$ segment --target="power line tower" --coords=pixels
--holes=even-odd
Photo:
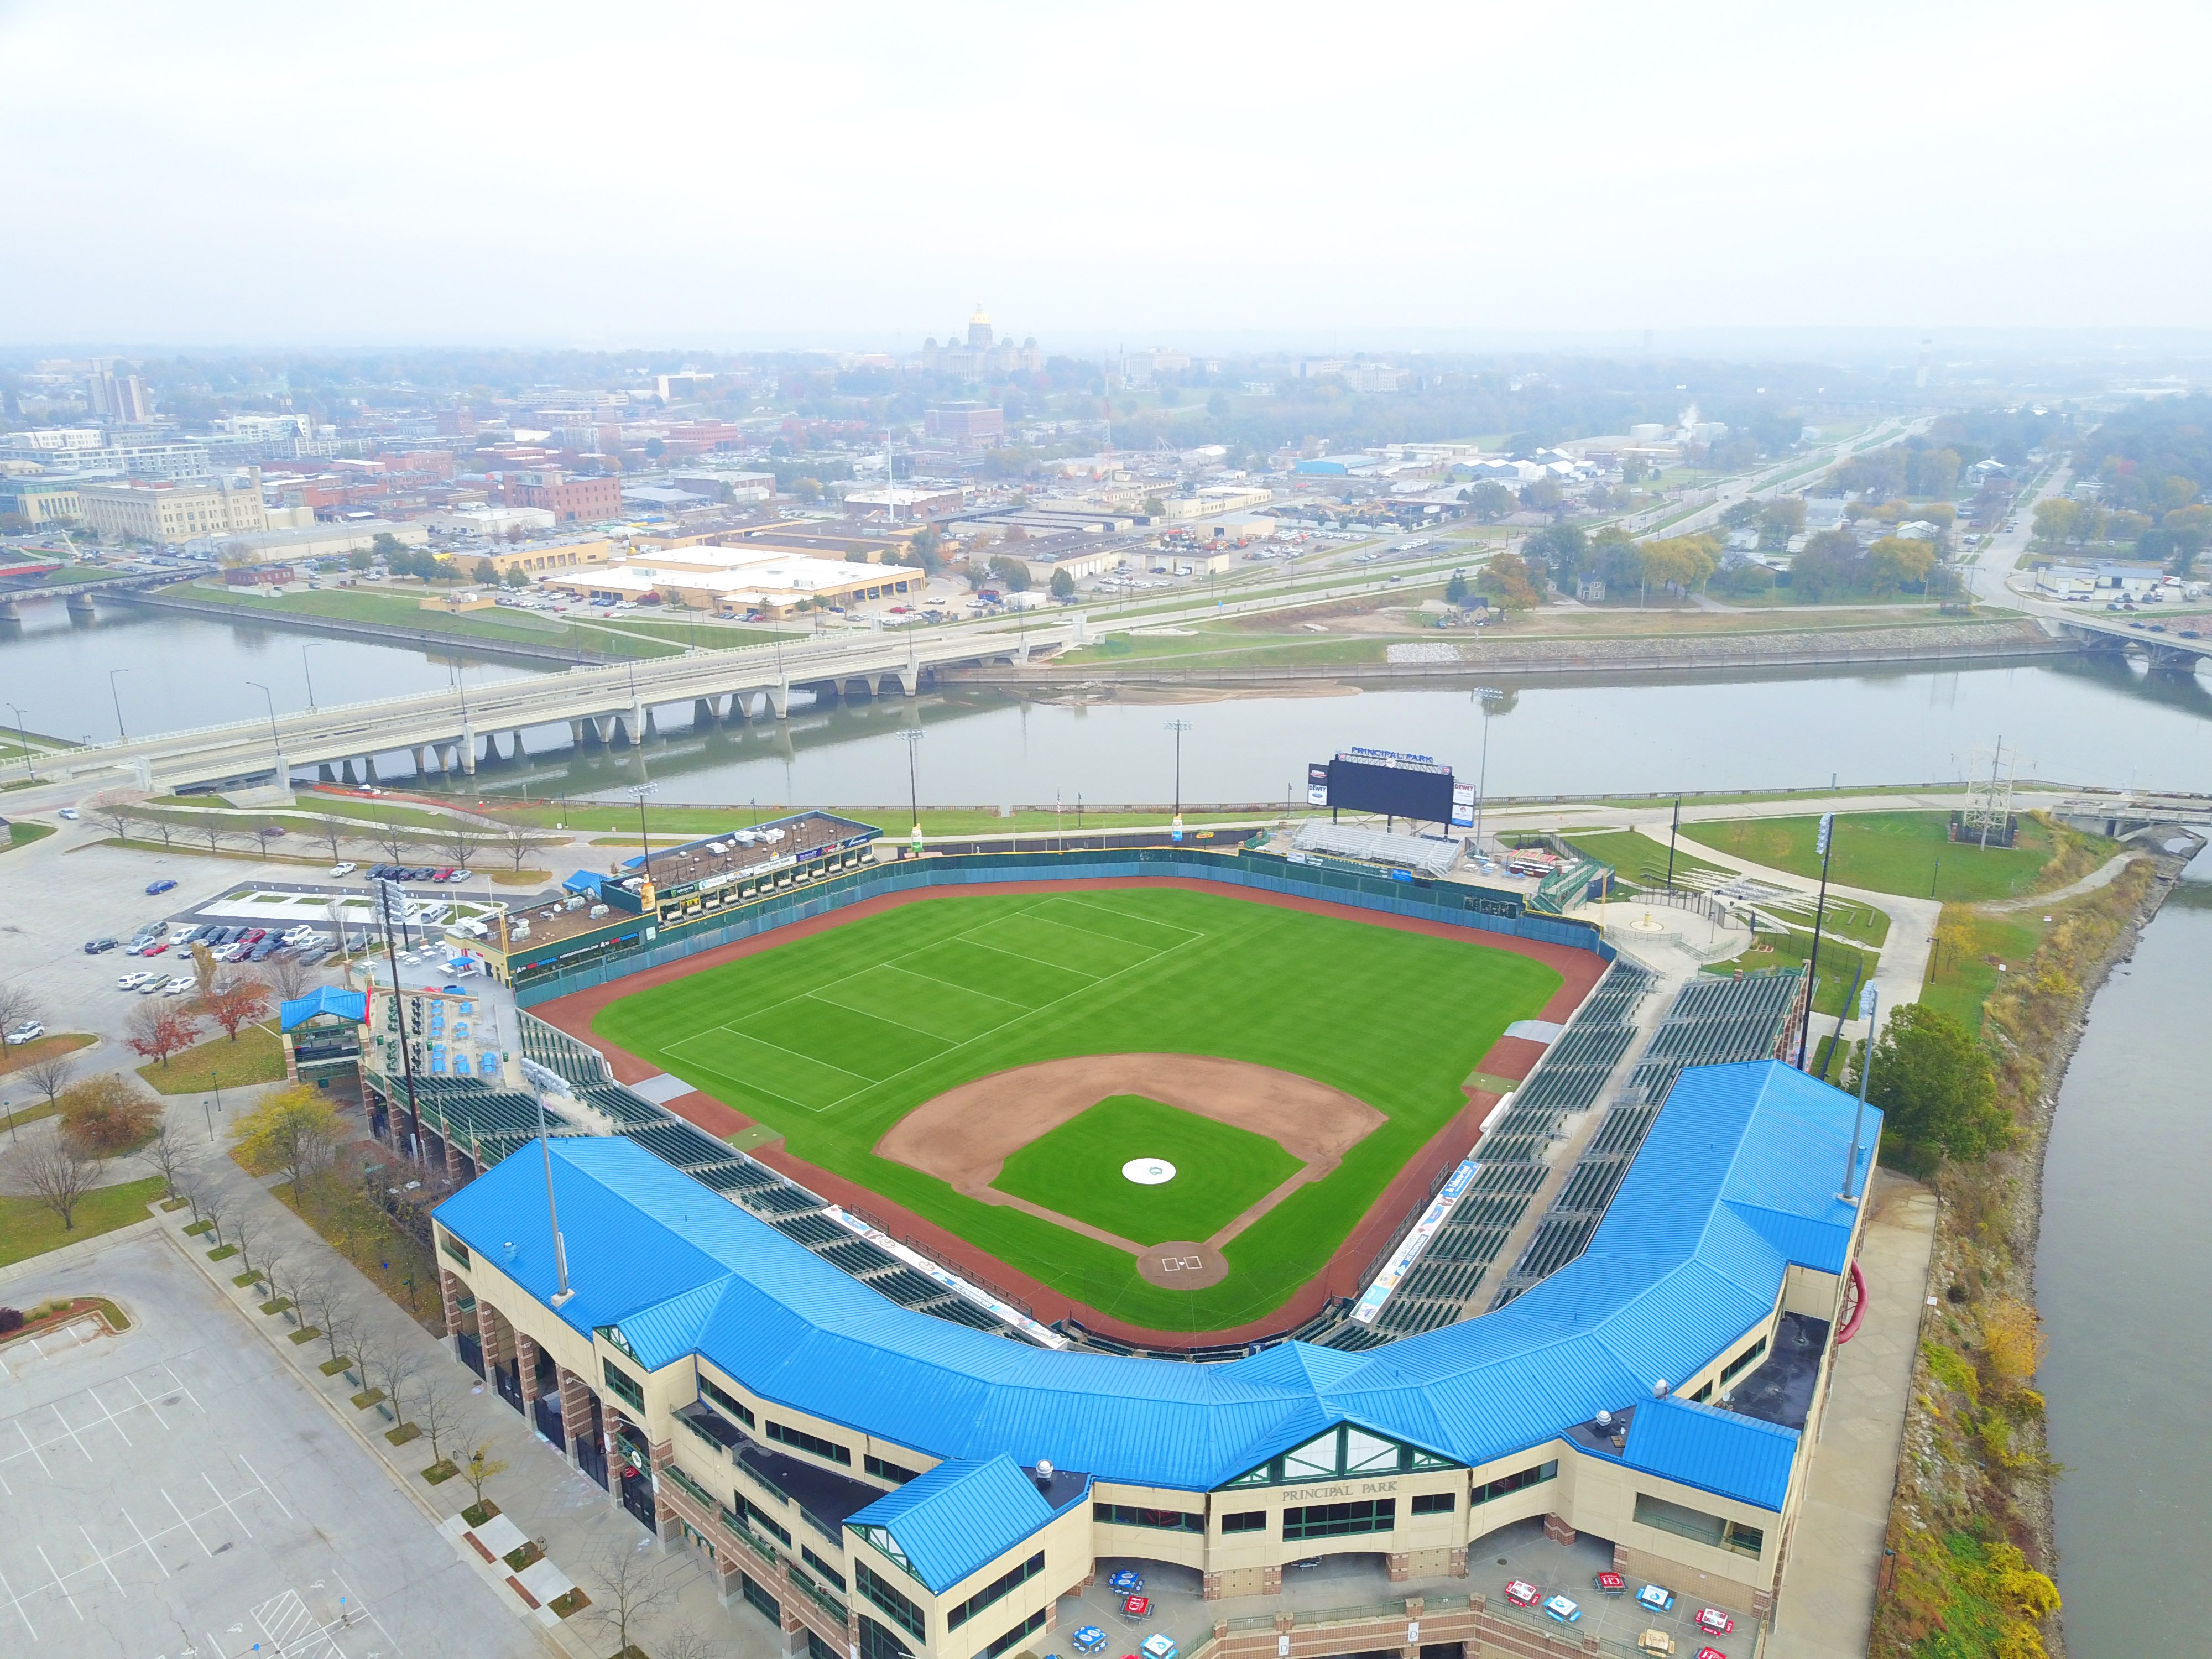
[[[1972,752],[1968,775],[1968,800],[1961,817],[1960,841],[1972,840],[1985,849],[1993,842],[2001,846],[2010,846],[2014,783],[2019,760],[2016,746],[2008,752],[2000,738],[1992,748],[1978,748]]]

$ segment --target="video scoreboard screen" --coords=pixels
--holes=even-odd
[[[1309,803],[1441,824],[1455,822],[1455,790],[1451,769],[1427,757],[1366,749],[1341,751],[1329,763],[1309,766]]]

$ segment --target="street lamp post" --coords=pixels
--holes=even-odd
[[[110,670],[111,695],[118,723],[119,741],[128,741],[119,704],[119,693],[117,684],[117,678],[130,672],[128,667]]]
[[[1483,846],[1483,824],[1486,798],[1486,758],[1492,702],[1504,699],[1507,693],[1498,688],[1485,686],[1473,689],[1471,698],[1481,708],[1483,714],[1483,738],[1479,771],[1474,843],[1479,856]]]
[[[271,732],[275,761],[273,782],[280,788],[289,783],[288,770],[284,762],[274,708],[273,695],[268,687],[258,682],[246,682],[250,686],[264,690]]]
[[[21,708],[11,703],[8,705],[15,716],[20,743],[22,750],[22,757],[30,781],[35,782],[35,773],[31,757],[31,747],[28,743],[24,724],[25,713]]]
[[[1179,844],[1182,841],[1183,830],[1180,803],[1181,750],[1182,735],[1193,728],[1191,721],[1175,720],[1166,723],[1166,728],[1175,735],[1174,809],[1171,824],[1171,840]]]
[[[301,646],[303,669],[310,711],[316,712],[317,705],[312,678],[312,674],[308,654],[317,646],[313,643]]]
[[[925,731],[918,726],[902,729],[898,736],[907,747],[908,755],[911,822],[910,842],[913,855],[919,856],[923,846],[922,831],[919,822],[917,756],[919,744],[925,737]]]

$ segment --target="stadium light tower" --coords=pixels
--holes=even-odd
[[[648,781],[628,787],[626,793],[636,802],[640,814],[641,865],[647,876],[650,877],[650,848],[647,829],[646,799],[658,792],[659,785]]]
[[[926,735],[922,728],[917,726],[902,729],[898,735],[908,749],[908,757],[911,820],[910,843],[914,855],[919,856],[922,848],[922,832],[919,822],[917,756],[919,744]]]
[[[1838,1195],[1844,1202],[1857,1203],[1856,1152],[1861,1140],[1875,1042],[1877,995],[1875,985],[1870,981],[1863,988],[1859,1012],[1867,1027],[1861,1060],[1858,1098],[1850,1146],[1847,1154],[1843,1191]],[[1840,1021],[1838,1039],[1840,1042]]]
[[[1182,838],[1182,822],[1180,807],[1181,746],[1183,734],[1193,729],[1192,722],[1182,720],[1174,720],[1166,723],[1166,729],[1175,735],[1174,810],[1171,823],[1171,841],[1180,843]]]
[[[1470,698],[1480,706],[1483,714],[1483,739],[1479,775],[1474,832],[1474,845],[1479,855],[1482,848],[1483,817],[1486,795],[1486,757],[1492,704],[1504,698],[1507,694],[1499,688],[1484,686],[1474,688]]]

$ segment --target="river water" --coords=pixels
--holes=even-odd
[[[2068,1647],[2080,1659],[2204,1652],[2212,1579],[2205,1522],[2212,1482],[2212,1439],[2195,1424],[2212,1364],[2212,1323],[2201,1297],[2212,1267],[2212,1116],[2204,1110],[2206,970],[2212,959],[2212,852],[2206,853],[2142,936],[2136,954],[2100,991],[2060,1094],[2045,1162],[2035,1294],[2052,1340],[2041,1372],[2052,1454],[2068,1469],[2057,1486],[2056,1520]]]

